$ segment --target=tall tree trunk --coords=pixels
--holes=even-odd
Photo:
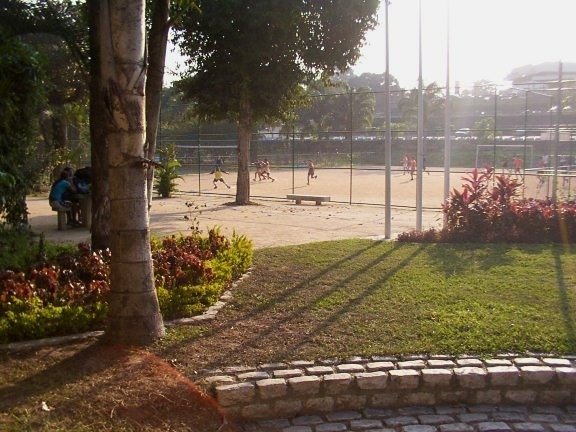
[[[109,223],[110,217],[108,157],[108,148],[105,134],[106,116],[106,109],[102,92],[103,87],[100,66],[100,8],[101,0],[88,0],[89,37],[90,47],[90,127],[91,149],[92,181],[91,189],[92,209],[91,240],[92,248],[101,250],[110,248],[110,228]]]
[[[69,148],[68,129],[68,123],[64,116],[61,109],[59,109],[54,112],[52,119],[53,142],[54,149],[65,149]]]
[[[250,149],[252,125],[252,117],[250,101],[247,93],[245,91],[241,98],[240,104],[238,130],[239,139],[238,148],[238,163],[237,184],[236,199],[235,203],[239,205],[245,205],[250,203],[250,180],[249,165]]]
[[[146,90],[146,156],[149,160],[153,160],[156,150],[156,144],[160,113],[163,81],[168,35],[170,27],[169,18],[170,0],[155,0],[154,5],[148,45],[148,58],[149,62],[147,75]],[[154,166],[149,166],[147,176],[147,184],[148,200],[149,208],[151,205],[154,174]]]
[[[104,97],[108,119],[105,133],[108,144],[110,182],[111,238],[111,290],[109,298],[109,313],[106,340],[117,343],[140,344],[150,343],[165,334],[155,289],[150,244],[146,186],[146,168],[143,164],[145,137],[145,89],[146,71],[144,18],[145,0],[103,0],[101,14],[101,60]]]

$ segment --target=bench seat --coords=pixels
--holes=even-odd
[[[316,205],[321,205],[322,202],[329,202],[330,200],[330,196],[324,195],[318,195],[298,194],[287,194],[287,199],[290,200],[295,200],[296,204],[301,204],[302,201],[315,201]]]

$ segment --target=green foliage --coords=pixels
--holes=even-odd
[[[15,38],[7,38],[0,30],[0,155],[0,170],[8,180],[3,181],[0,205],[0,216],[9,224],[16,226],[27,222],[27,215],[25,197],[38,174],[37,167],[27,162],[35,160],[33,147],[32,122],[36,111],[44,97],[41,70],[41,62],[38,54]]]
[[[0,317],[0,343],[57,336],[84,332],[94,330],[103,329],[107,310],[105,302],[96,302],[88,307],[73,305],[56,306],[52,305],[43,305],[41,299],[33,298],[26,301],[15,299],[11,305],[10,310],[5,311]]]
[[[220,234],[218,228],[212,228],[207,237],[203,237],[196,233],[190,236],[172,237],[163,240],[153,248],[153,253],[157,291],[161,311],[165,319],[181,318],[199,314],[208,306],[214,303],[233,280],[245,272],[252,264],[252,243],[245,237],[234,234],[231,241]]]
[[[462,191],[453,190],[448,201],[442,205],[446,221],[445,227],[441,230],[432,229],[424,232],[409,232],[398,235],[398,242],[445,242],[516,243],[546,243],[550,242],[567,243],[576,243],[576,202],[554,202],[550,200],[522,199],[519,194],[522,184],[517,180],[505,175],[497,176],[492,169],[482,171],[474,170],[464,181]]]
[[[221,272],[224,273],[224,271],[217,268],[218,265],[227,266],[230,270],[230,280],[236,279],[246,272],[252,266],[253,252],[253,243],[245,236],[233,233],[229,248],[224,249],[217,253],[215,260],[213,260],[212,268],[217,277],[220,277]]]
[[[27,229],[22,228],[16,229],[10,229],[5,226],[0,225],[0,270],[8,270],[23,271],[31,267],[39,261],[54,261],[56,257],[64,253],[72,254],[76,249],[75,245],[47,243]]]
[[[0,249],[0,292],[0,343],[75,333],[102,328],[106,312],[105,296],[109,289],[109,271],[110,251],[93,251],[85,244],[78,245],[77,251],[44,243],[42,239],[38,242],[28,233],[18,233],[11,230],[12,237],[5,233],[0,239],[7,248]],[[215,302],[232,281],[246,271],[252,263],[252,243],[245,237],[234,234],[231,241],[221,235],[218,229],[214,227],[206,237],[197,232],[187,236],[172,237],[152,241],[152,246],[157,292],[161,310],[164,318],[169,319],[198,315]],[[9,258],[11,254],[3,254],[3,250],[20,250],[25,251],[16,258]]]
[[[320,2],[290,2],[282,0],[245,2],[236,0],[202,1],[197,2],[199,10],[181,10],[182,21],[174,26],[176,40],[183,53],[190,56],[192,69],[178,87],[189,98],[196,102],[197,112],[212,119],[237,120],[241,106],[249,106],[252,121],[283,118],[294,109],[294,103],[302,98],[301,85],[321,74],[332,76],[334,72],[347,70],[359,57],[361,41],[367,31],[376,25],[377,0],[338,1],[327,4]]]
[[[305,107],[299,109],[297,114],[297,126],[302,132],[319,136],[322,131],[340,131],[344,129],[360,130],[372,126],[375,107],[375,96],[365,88],[355,90],[343,81],[335,81],[326,85],[321,81],[316,81],[307,87],[307,92],[309,99]]]
[[[174,192],[178,191],[176,180],[183,178],[177,173],[181,165],[176,156],[176,148],[174,144],[172,144],[158,151],[162,165],[155,170],[155,183],[154,188],[162,198],[170,198]]]

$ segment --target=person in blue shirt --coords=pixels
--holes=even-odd
[[[74,203],[73,196],[76,192],[76,189],[72,181],[72,170],[69,168],[65,168],[61,173],[59,179],[52,184],[49,195],[49,204],[54,211],[66,211],[67,215],[67,225],[78,226],[80,225],[77,217],[78,213],[77,204]]]

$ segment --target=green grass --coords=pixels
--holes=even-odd
[[[423,353],[461,354],[466,353],[486,354],[502,352],[533,352],[567,354],[576,352],[576,325],[574,321],[576,306],[576,254],[557,245],[490,245],[404,244],[358,240],[348,240],[260,250],[255,253],[254,275],[239,287],[234,307],[249,316],[255,309],[261,316],[269,312],[282,316],[278,332],[292,323],[306,330],[311,336],[310,342],[301,341],[291,355],[325,358],[359,355]]]
[[[9,431],[24,430],[61,431],[122,430],[189,430],[192,424],[199,430],[216,430],[221,422],[220,415],[199,403],[195,395],[201,394],[187,378],[197,376],[205,370],[240,364],[249,365],[288,360],[343,359],[356,355],[396,355],[425,353],[489,355],[502,352],[576,354],[576,325],[574,321],[576,306],[576,254],[570,249],[555,245],[490,245],[406,244],[360,240],[348,240],[256,250],[252,273],[234,288],[234,297],[215,320],[197,325],[169,327],[166,337],[146,351],[98,344],[91,341],[18,353],[0,353],[0,429]],[[44,400],[53,410],[45,413],[38,408]],[[198,427],[202,418],[210,427]]]

